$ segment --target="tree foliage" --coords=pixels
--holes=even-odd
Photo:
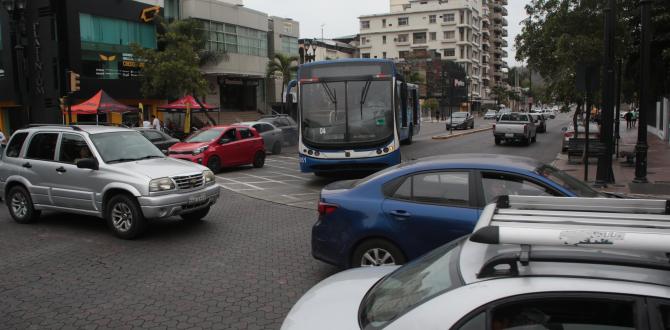
[[[286,88],[287,88],[293,74],[293,73],[297,72],[298,67],[297,64],[300,59],[296,56],[291,56],[285,55],[281,53],[276,53],[273,57],[268,63],[266,69],[266,74],[268,78],[273,76],[282,78],[282,90],[281,94],[283,99],[284,92]]]
[[[207,38],[200,22],[192,19],[179,20],[168,23],[158,19],[158,49],[145,49],[136,44],[132,46],[134,54],[143,60],[142,77],[142,93],[145,97],[178,98],[188,94],[199,96],[207,95],[208,90],[208,83],[200,70],[201,66],[217,63],[226,58],[226,53],[206,50]]]

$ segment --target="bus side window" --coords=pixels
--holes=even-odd
[[[412,123],[416,126],[419,122],[420,107],[418,104],[418,89],[416,88],[412,89],[411,93],[412,97],[412,110],[413,108],[412,115]]]
[[[402,81],[401,88],[401,105],[402,103],[401,110],[401,127],[408,127],[408,113],[407,115],[408,107],[408,87],[407,83],[403,82]]]

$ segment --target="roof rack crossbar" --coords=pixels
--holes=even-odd
[[[551,197],[541,196],[501,196],[498,200],[497,204],[500,209],[510,208],[514,209],[537,210],[564,210],[579,211],[629,213],[654,214],[670,214],[670,201],[663,200],[641,199],[590,198]]]
[[[568,218],[556,216],[529,216],[495,215],[492,220],[491,225],[504,225],[507,223],[556,224],[561,225],[579,225],[602,226],[616,226],[636,228],[659,228],[670,229],[670,221],[663,219],[651,220],[653,219],[617,219],[572,217]]]
[[[635,220],[651,220],[649,221],[667,219],[667,216],[659,214],[645,214],[643,215],[632,213],[585,212],[573,211],[570,215],[581,218],[604,219]],[[565,215],[565,211],[555,211],[533,210],[500,209],[498,208],[496,217],[501,216],[561,216]]]
[[[525,259],[531,262],[577,263],[633,267],[666,271],[670,271],[670,263],[663,261],[658,261],[622,255],[611,255],[577,252],[537,251],[522,251],[516,252],[509,252],[498,255],[490,259],[484,263],[477,275],[478,278],[486,278],[504,276],[519,276],[519,263],[523,263]]]

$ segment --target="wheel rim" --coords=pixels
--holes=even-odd
[[[219,165],[218,159],[216,158],[210,158],[208,161],[208,168],[209,166],[210,170],[214,170],[218,169]]]
[[[363,255],[361,259],[361,267],[372,267],[386,265],[396,265],[395,260],[390,252],[384,249],[380,248],[374,248],[366,251]]]
[[[25,217],[28,211],[27,199],[25,195],[24,194],[19,192],[20,193],[16,193],[12,196],[11,205],[13,214],[18,217],[21,218]]]
[[[258,153],[260,154],[257,154],[256,159],[256,165],[259,166],[263,164],[264,160],[264,155],[262,153]]]
[[[125,203],[121,202],[114,205],[112,212],[112,220],[114,227],[118,230],[122,232],[128,231],[131,227],[133,223],[133,217],[132,212],[129,206]]]

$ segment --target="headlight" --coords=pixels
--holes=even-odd
[[[207,147],[209,146],[204,146],[202,147],[201,147],[193,151],[193,155],[197,155],[202,153],[209,148]]]
[[[204,180],[205,184],[211,183],[215,181],[215,176],[213,172],[209,170],[205,170],[203,173]]]
[[[155,179],[150,181],[150,187],[149,191],[151,192],[155,192],[166,191],[175,189],[175,185],[174,181],[170,178],[165,177],[167,178],[163,178]]]

